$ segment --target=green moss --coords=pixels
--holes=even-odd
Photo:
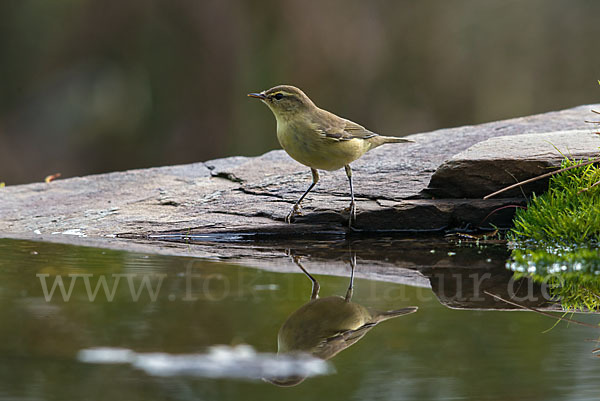
[[[600,169],[591,164],[555,175],[550,180],[549,190],[540,196],[534,196],[530,201],[527,208],[518,210],[514,219],[514,227],[508,234],[509,240],[521,245],[553,246],[563,246],[570,247],[598,242],[600,238],[600,186],[592,187],[596,182],[600,181]],[[580,163],[566,159],[561,167],[567,167]]]
[[[548,191],[540,196],[535,196],[530,200],[527,209],[518,210],[514,219],[514,227],[507,236],[513,248],[512,255],[507,267],[515,272],[516,277],[529,276],[538,282],[548,284],[548,294],[559,301],[566,311],[579,311],[583,310],[600,311],[600,250],[596,247],[600,240],[600,186],[592,186],[600,180],[600,169],[591,164],[557,174],[551,178]],[[561,167],[567,167],[582,163],[566,159]]]

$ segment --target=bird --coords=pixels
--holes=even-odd
[[[319,298],[320,284],[302,265],[298,257],[292,256],[293,261],[312,282],[312,291],[310,301],[302,306],[290,315],[281,327],[278,333],[278,354],[284,354],[307,353],[319,359],[328,360],[363,338],[365,334],[378,324],[386,320],[416,312],[418,308],[413,306],[387,311],[380,311],[365,307],[357,303],[352,302],[354,275],[356,260],[355,254],[351,259],[351,269],[350,283],[345,296],[330,296]],[[296,375],[289,377],[270,377],[263,380],[279,386],[293,386],[302,382],[306,377]]]
[[[311,169],[312,177],[312,182],[308,188],[296,202],[285,219],[286,223],[291,223],[296,215],[300,213],[300,203],[319,181],[319,175],[318,170],[332,171],[344,168],[349,182],[351,202],[348,209],[350,213],[348,224],[351,229],[356,219],[356,209],[350,163],[358,159],[368,151],[386,143],[415,142],[410,139],[379,135],[354,122],[317,107],[309,97],[299,88],[289,85],[278,85],[262,92],[248,93],[249,97],[259,99],[269,107],[277,121],[277,137],[280,144],[290,157]]]

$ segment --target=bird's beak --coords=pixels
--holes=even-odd
[[[263,100],[267,99],[264,93],[250,93],[246,96],[256,98]]]

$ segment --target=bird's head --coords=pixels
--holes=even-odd
[[[259,99],[267,105],[272,111],[276,118],[290,118],[300,113],[306,112],[316,107],[312,101],[300,89],[293,86],[285,85],[280,85],[258,93],[251,93],[247,96]]]

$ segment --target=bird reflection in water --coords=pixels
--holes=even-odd
[[[280,328],[278,335],[278,354],[289,353],[307,353],[324,360],[328,360],[364,337],[366,333],[382,321],[416,312],[418,307],[406,307],[401,309],[388,311],[377,311],[352,302],[354,274],[356,263],[356,254],[351,257],[351,271],[350,282],[345,297],[337,296],[319,297],[320,284],[302,265],[298,257],[292,255],[293,261],[312,282],[312,291],[310,301],[291,314]],[[293,376],[291,377],[270,377],[263,380],[279,386],[294,386],[304,381],[305,376]]]

